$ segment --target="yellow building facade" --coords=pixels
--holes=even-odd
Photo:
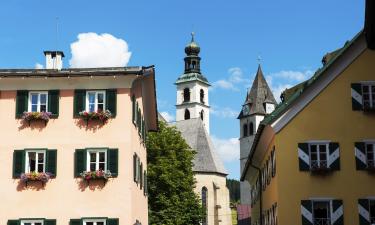
[[[249,182],[251,186],[252,224],[269,225],[332,225],[355,224],[366,225],[375,224],[375,152],[375,76],[375,51],[369,49],[366,40],[365,32],[361,32],[353,40],[337,51],[331,54],[327,54],[323,61],[323,67],[317,71],[311,79],[285,92],[284,100],[274,111],[262,121],[257,133],[241,179]]]

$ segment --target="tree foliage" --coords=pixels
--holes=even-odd
[[[236,203],[240,201],[240,182],[238,180],[232,179],[227,179],[226,184],[227,188],[228,187],[230,195],[230,202],[232,203]]]
[[[192,169],[193,165],[192,161],[195,153],[185,141],[178,130],[174,127],[167,126],[165,122],[160,122],[159,127],[159,132],[151,133],[148,135],[146,143],[147,147],[148,175],[149,213],[149,224],[154,225],[198,225],[201,220],[203,212],[199,198],[194,191],[195,181]]]

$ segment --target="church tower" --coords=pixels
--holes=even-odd
[[[247,93],[246,98],[241,111],[238,117],[240,121],[240,169],[241,175],[243,170],[251,148],[253,144],[254,138],[260,123],[266,115],[271,113],[276,107],[277,103],[264,77],[262,70],[261,65],[259,64],[257,72],[251,88]],[[246,181],[240,183],[241,200],[241,204],[245,204],[250,205],[250,186]]]
[[[201,73],[200,64],[201,57],[199,57],[200,49],[199,45],[194,41],[194,33],[192,33],[192,37],[191,41],[185,48],[186,57],[184,58],[185,64],[185,69],[183,74],[179,77],[175,83],[177,87],[176,117],[176,121],[188,120],[195,118],[200,118],[203,122],[204,126],[209,134],[209,111],[210,107],[208,103],[208,89],[210,85],[208,81],[205,76]]]

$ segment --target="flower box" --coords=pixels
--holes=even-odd
[[[102,180],[106,181],[110,178],[112,177],[112,173],[108,170],[106,171],[102,170],[99,170],[95,171],[85,171],[81,173],[80,174],[80,175],[84,180],[88,182],[92,180]]]
[[[47,123],[51,117],[52,113],[50,112],[46,112],[42,111],[44,112],[24,112],[22,118],[23,120],[28,122],[30,126],[30,122],[32,121],[45,121],[43,122]]]
[[[20,180],[26,184],[31,181],[39,181],[43,183],[43,184],[48,182],[53,176],[53,174],[46,172],[47,173],[42,172],[38,173],[39,172],[31,172],[29,173],[22,173],[20,177]]]
[[[107,122],[112,116],[111,112],[109,110],[101,111],[103,110],[99,110],[95,112],[89,112],[85,111],[79,112],[79,116],[88,123],[88,121],[100,121],[103,123]]]

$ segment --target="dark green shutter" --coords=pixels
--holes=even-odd
[[[139,178],[140,182],[140,189],[144,188],[143,187],[143,165],[141,162],[140,165],[139,171],[141,172],[139,172],[140,176],[140,180]]]
[[[48,91],[48,111],[52,113],[52,118],[57,118],[59,114],[59,90],[52,90]]]
[[[301,200],[301,209],[302,221],[302,225],[313,225],[313,218],[312,201],[310,200]]]
[[[116,117],[117,109],[117,89],[109,89],[107,90],[106,91],[106,109],[110,111],[112,115],[112,117]]]
[[[86,106],[86,90],[75,90],[74,97],[74,117],[78,117],[79,116],[79,112],[84,111]]]
[[[13,178],[19,178],[22,172],[23,174],[25,170],[25,151],[23,150],[15,150],[13,154]]]
[[[74,171],[74,175],[75,177],[79,177],[81,172],[82,172],[86,171],[86,150],[84,149],[76,149],[75,154],[75,160]]]
[[[113,177],[117,177],[118,175],[118,149],[108,149],[107,154],[108,160],[108,164],[107,168],[109,169],[112,174]]]
[[[308,143],[298,143],[298,148],[299,166],[299,170],[302,171],[309,171],[310,169],[310,160],[309,151],[309,147]]]
[[[22,117],[24,112],[28,111],[28,93],[30,93],[26,90],[19,90],[17,91],[16,102],[16,118],[20,118]]]
[[[370,225],[370,219],[369,214],[370,216],[369,203],[369,199],[358,199],[358,203],[359,217],[359,225]]]
[[[108,218],[106,222],[106,225],[119,225],[119,219],[115,218]]]
[[[55,178],[57,174],[57,150],[53,149],[51,149],[46,151],[46,172],[52,173]]]
[[[44,223],[43,225],[56,225],[56,220],[54,219],[46,219],[45,218]]]
[[[82,225],[83,223],[81,219],[70,219],[69,225]]]
[[[144,195],[147,195],[148,191],[147,188],[148,190],[147,177],[147,173],[148,172],[144,171]]]
[[[136,115],[136,109],[135,100],[135,96],[133,95],[131,99],[132,103],[132,120],[133,124],[137,124],[135,123],[136,119],[135,121]]]
[[[135,153],[133,156],[133,176],[134,182],[138,183],[137,182],[137,177],[136,168],[137,160],[137,156]]]
[[[363,110],[362,87],[363,86],[359,83],[353,83],[351,84],[351,88],[352,106],[352,110],[354,111],[358,111]]]
[[[329,152],[328,165],[331,170],[340,170],[340,156],[339,143],[338,143],[333,142],[329,143]]]
[[[18,220],[8,220],[7,223],[7,225],[20,225],[20,221]]]
[[[355,142],[355,151],[356,169],[359,170],[366,170],[367,168],[367,159],[365,147],[365,143],[363,142]]]

